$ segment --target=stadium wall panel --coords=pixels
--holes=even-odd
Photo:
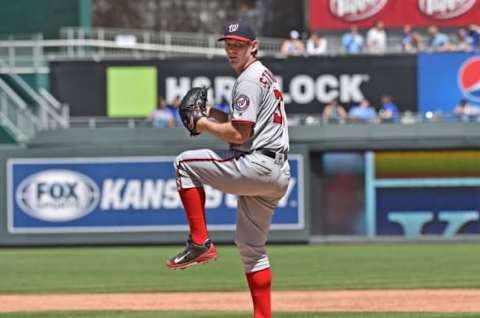
[[[432,123],[412,125],[383,124],[377,125],[364,124],[309,126],[291,128],[292,159],[297,160],[294,176],[298,182],[303,171],[303,182],[283,204],[285,209],[276,229],[272,231],[271,240],[275,242],[306,242],[311,235],[330,236],[355,236],[361,239],[374,239],[390,236],[400,239],[430,236],[447,239],[463,234],[478,238],[479,228],[477,201],[454,199],[469,197],[478,189],[478,172],[475,164],[480,156],[480,132],[475,124],[452,124]],[[78,228],[95,222],[130,221],[123,216],[118,218],[105,215],[106,219],[88,220],[89,211],[69,209],[67,214],[56,215],[44,210],[43,219],[32,221],[33,208],[38,202],[35,198],[51,191],[52,196],[63,194],[69,199],[71,186],[61,188],[48,180],[69,182],[82,180],[84,189],[96,187],[77,174],[85,175],[94,181],[110,179],[109,190],[115,192],[108,198],[96,202],[106,208],[114,206],[118,215],[136,212],[127,210],[143,202],[154,202],[156,197],[151,195],[147,201],[137,200],[138,181],[132,182],[129,188],[120,180],[144,180],[151,170],[152,179],[162,182],[162,201],[172,214],[171,223],[181,218],[182,213],[172,195],[175,191],[172,159],[183,150],[203,147],[224,148],[223,144],[207,135],[192,139],[183,128],[165,130],[149,128],[111,128],[83,129],[77,128],[56,132],[41,132],[30,145],[2,146],[0,153],[0,245],[137,244],[178,243],[184,241],[185,227],[165,229],[161,228],[121,231],[102,228],[81,232],[79,228],[61,229],[72,217],[86,223],[74,223]],[[429,205],[432,223],[427,225],[423,215],[416,215],[413,226],[403,214],[426,209],[421,200],[412,197],[411,206],[400,206],[395,202],[416,193],[412,186],[431,198],[451,187],[451,193],[444,202],[451,211],[443,211],[439,205]],[[233,240],[232,228],[222,230],[221,224],[233,211],[234,203],[227,197],[215,192],[209,202],[212,213],[219,215],[215,238],[220,241],[229,242]],[[19,215],[18,229],[12,228],[12,202],[30,211],[27,215]],[[86,207],[99,198],[87,191],[82,197]],[[295,209],[303,204],[303,220],[296,218]],[[127,164],[117,172],[110,172],[119,161]],[[38,229],[48,227],[47,231],[29,231],[24,229],[32,226]],[[120,193],[129,193],[129,200],[117,199]],[[443,220],[449,220],[455,224],[447,228]],[[150,222],[147,215],[138,222]],[[302,156],[303,169],[297,159]],[[422,232],[414,232],[422,224]],[[10,181],[15,187],[7,187]],[[373,162],[374,170],[368,168]],[[465,203],[459,207],[455,202]]]

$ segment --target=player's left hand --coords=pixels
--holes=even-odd
[[[195,136],[201,133],[197,128],[198,121],[202,118],[206,119],[207,115],[207,88],[203,87],[194,87],[188,91],[181,101],[179,108],[179,113],[185,128],[189,131],[191,136]]]

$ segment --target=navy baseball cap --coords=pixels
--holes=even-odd
[[[254,41],[256,38],[255,32],[253,30],[247,23],[238,21],[239,22],[232,22],[225,25],[224,36],[218,39],[218,41],[222,41],[227,39],[231,39],[243,41]]]

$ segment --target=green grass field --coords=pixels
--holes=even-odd
[[[183,271],[168,271],[164,266],[165,259],[174,254],[182,247],[117,247],[67,248],[12,248],[0,249],[0,294],[93,293],[113,292],[218,291],[247,291],[246,285],[237,251],[233,246],[218,246],[220,260]],[[271,245],[269,249],[274,277],[273,290],[316,290],[398,288],[480,288],[480,243],[387,244],[281,245]],[[249,314],[231,313],[115,312],[69,312],[71,313],[15,314],[0,314],[0,317],[59,317],[115,317],[120,318],[183,317],[249,317]],[[283,313],[274,316],[281,318],[300,317],[395,318],[420,317],[424,318],[449,317],[480,317],[480,314],[410,314],[374,313],[330,314],[317,313],[307,314]]]

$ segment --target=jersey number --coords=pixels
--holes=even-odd
[[[274,90],[274,94],[277,101],[278,99],[278,103],[275,112],[273,116],[273,122],[278,124],[282,124],[283,122],[282,106],[283,104],[283,96],[281,92],[279,90],[275,89]]]

